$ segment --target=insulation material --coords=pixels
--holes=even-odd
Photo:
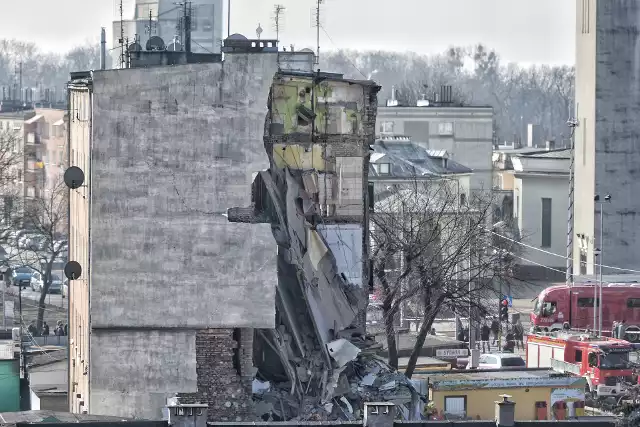
[[[339,273],[344,274],[348,282],[358,286],[362,286],[362,267],[363,232],[361,225],[351,224],[324,224],[318,226],[317,229],[320,233],[334,255]]]
[[[281,168],[288,167],[297,170],[314,170],[323,171],[327,168],[323,153],[323,147],[318,144],[308,147],[300,145],[296,145],[274,144],[273,149],[273,159],[276,167]]]

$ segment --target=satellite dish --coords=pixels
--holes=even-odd
[[[167,46],[167,51],[182,51],[183,49],[182,45],[179,42],[175,41],[174,41]]]
[[[231,40],[245,40],[243,41],[249,40],[244,35],[237,33],[231,35],[226,39]]]
[[[138,52],[142,51],[142,47],[139,43],[135,42],[128,46],[128,51],[131,52]]]
[[[80,278],[82,271],[82,269],[79,263],[75,261],[71,261],[67,262],[64,268],[64,273],[66,277],[70,280],[76,280]]]
[[[160,51],[165,49],[165,44],[162,38],[158,36],[154,36],[150,37],[146,44],[146,50],[149,51]]]
[[[72,166],[66,170],[64,174],[64,181],[67,186],[71,189],[76,189],[82,186],[84,182],[85,176],[83,171],[79,167],[75,166]]]

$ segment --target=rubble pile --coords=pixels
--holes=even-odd
[[[333,360],[333,370],[314,385],[313,379],[309,381],[301,399],[292,391],[291,382],[274,384],[254,379],[253,390],[256,415],[266,421],[286,421],[290,420],[301,421],[353,421],[363,419],[364,402],[379,401],[393,402],[399,409],[400,414],[405,420],[413,419],[412,414],[421,410],[424,399],[405,376],[388,365],[385,359],[375,354],[381,345],[374,343],[367,337],[353,343],[343,338],[330,342],[327,346]]]

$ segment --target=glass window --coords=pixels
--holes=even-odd
[[[379,164],[379,173],[382,174],[389,174],[390,172],[390,164],[386,163],[381,163],[383,164]]]
[[[547,317],[553,315],[557,310],[557,304],[554,300],[550,302],[544,302],[542,305],[543,310],[542,311],[542,315],[543,317]]]
[[[524,361],[521,357],[508,357],[502,359],[502,366],[505,367],[522,367],[526,365]]]
[[[451,122],[443,122],[438,124],[438,134],[441,135],[453,135],[453,123]]]
[[[630,308],[640,308],[640,298],[629,298],[627,301],[627,307]]]
[[[594,307],[594,298],[592,297],[584,297],[582,298],[578,298],[577,305],[581,308]],[[596,306],[599,306],[598,300],[596,300]]]

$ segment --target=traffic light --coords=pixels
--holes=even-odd
[[[501,301],[500,310],[500,320],[506,322],[508,321],[509,315],[509,302],[507,298],[503,297]]]

